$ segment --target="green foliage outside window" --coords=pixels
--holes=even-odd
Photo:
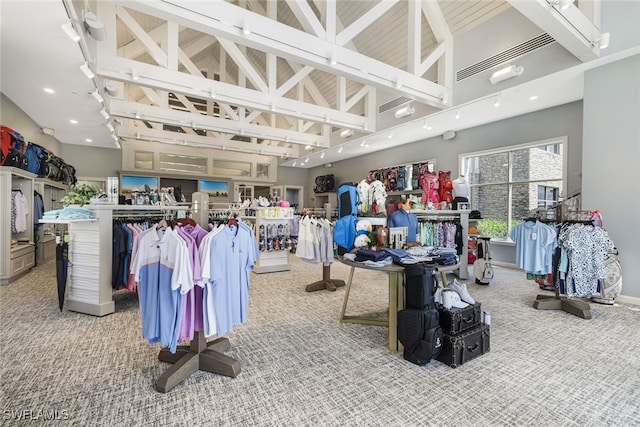
[[[506,239],[508,234],[507,221],[505,220],[499,220],[485,219],[479,222],[481,234],[488,237],[500,239]],[[513,221],[512,227],[514,227],[523,221]]]

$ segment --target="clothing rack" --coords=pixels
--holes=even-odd
[[[325,289],[329,291],[336,291],[338,287],[346,286],[345,280],[335,279],[331,279],[331,264],[323,264],[323,271],[322,280],[317,281],[309,284],[305,287],[306,292],[313,292]],[[312,218],[325,218],[324,212],[316,213],[319,209],[305,208],[303,211],[303,217],[308,216]]]
[[[576,299],[570,299],[569,297],[560,295],[559,287],[554,282],[555,290],[555,295],[537,295],[533,305],[534,308],[540,310],[561,310],[584,319],[591,319],[590,303]],[[571,216],[575,219],[566,220],[560,223],[559,226],[566,224],[593,224],[591,217],[593,211],[574,211]],[[589,219],[584,219],[588,217]]]
[[[220,337],[208,342],[205,335],[205,330],[194,331],[193,337],[188,345],[178,345],[175,349],[175,353],[171,352],[170,348],[162,348],[158,354],[158,361],[173,364],[155,380],[155,389],[159,392],[165,393],[199,370],[234,378],[241,373],[241,365],[239,361],[224,354],[230,347],[230,340],[225,337]],[[229,225],[238,225],[239,218],[236,213],[229,213],[224,220]],[[198,224],[192,219],[179,219],[174,222],[186,226],[193,226]],[[190,292],[194,292],[197,287],[196,284]]]

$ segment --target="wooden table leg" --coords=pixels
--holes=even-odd
[[[389,301],[388,324],[388,339],[389,341],[388,346],[391,351],[399,351],[399,346],[401,346],[397,339],[397,320],[399,308],[403,306],[404,294],[400,280],[399,281],[400,274],[396,272],[389,272]]]

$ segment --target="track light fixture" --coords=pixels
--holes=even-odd
[[[610,42],[610,34],[609,32],[605,32],[600,34],[600,36],[596,41],[595,39],[595,43],[599,48],[600,49],[604,49],[608,47]]]
[[[244,22],[242,27],[242,31],[244,35],[249,35],[251,34],[251,30],[250,21],[249,22],[248,20]]]
[[[69,21],[64,23],[60,26],[65,33],[72,41],[77,42],[80,40],[80,36],[74,28],[71,22]]]
[[[92,79],[95,77],[94,73],[93,73],[88,64],[86,62],[80,66],[80,70],[84,73],[87,78]]]
[[[354,132],[352,129],[345,129],[340,132],[340,137],[345,138],[347,138],[353,136]]]
[[[105,100],[103,98],[97,89],[92,92],[91,93],[91,94],[97,102],[101,103]]]
[[[100,113],[107,121],[110,117],[107,111],[103,108],[100,112]]]

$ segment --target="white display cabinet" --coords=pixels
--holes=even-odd
[[[291,270],[291,266],[289,258],[290,254],[286,241],[289,236],[290,222],[293,218],[294,214],[294,208],[268,207],[256,208],[255,225],[256,243],[259,249],[259,256],[254,268],[254,273],[265,273]]]
[[[35,264],[33,201],[34,181],[36,175],[18,168],[2,166],[0,170],[0,198],[2,202],[0,208],[0,284],[6,284],[30,270]],[[12,190],[19,190],[26,196],[27,204],[27,225],[26,230],[16,233],[12,233],[11,224]]]
[[[55,237],[56,231],[66,228],[64,225],[41,225],[35,230],[36,252],[36,264],[40,264],[48,262],[55,259]],[[68,192],[68,186],[59,182],[52,181],[45,178],[36,178],[34,181],[34,188],[42,197],[45,212],[53,210],[62,209],[63,207],[61,200]]]

